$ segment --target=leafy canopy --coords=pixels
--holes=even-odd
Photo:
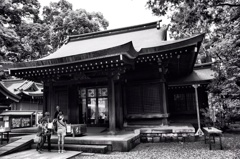
[[[86,33],[98,31],[102,29],[106,29],[109,25],[107,20],[103,16],[101,13],[90,13],[83,9],[79,9],[75,10],[72,9],[72,4],[65,0],[59,0],[59,2],[50,3],[49,6],[43,7],[42,15],[40,15],[40,5],[38,0],[0,0],[0,60],[3,61],[13,61],[13,62],[33,60],[47,55],[57,50],[61,46],[68,35],[73,35]]]
[[[21,25],[22,21],[26,20],[27,19],[32,19],[33,21],[37,21],[39,12],[40,5],[37,0],[0,0],[0,60],[5,61],[19,61],[21,54],[22,54],[26,51],[22,45],[22,44],[21,40],[19,36],[16,32],[16,29]]]
[[[160,16],[169,15],[171,19],[171,36],[177,39],[178,38],[187,37],[199,33],[207,33],[200,52],[200,56],[202,56],[202,61],[208,61],[207,58],[216,60],[215,61],[213,69],[215,70],[215,78],[209,86],[209,92],[213,94],[211,98],[213,107],[219,108],[219,112],[230,110],[233,112],[236,110],[235,108],[240,106],[240,40],[240,0],[167,0],[147,0],[147,7],[151,9],[154,14]]]
[[[51,27],[50,31],[54,33],[50,35],[50,42],[53,49],[54,50],[61,46],[63,42],[67,35],[74,35],[93,32],[99,31],[101,29],[107,29],[107,28],[109,24],[107,20],[105,19],[101,13],[97,12],[90,13],[83,9],[72,10],[72,4],[68,2],[65,0],[60,0],[59,2],[51,3],[50,2],[50,6],[45,6],[43,9],[43,21],[46,23],[51,25]]]

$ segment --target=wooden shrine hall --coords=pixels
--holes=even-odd
[[[151,23],[117,29],[79,35],[71,36],[66,39],[66,43],[57,51],[47,56],[35,61],[19,63],[14,64],[10,70],[10,74],[16,77],[41,82],[44,84],[44,111],[49,111],[53,117],[57,104],[67,117],[68,122],[73,124],[84,123],[90,126],[106,126],[113,132],[117,129],[121,129],[133,125],[164,125],[168,124],[168,120],[177,120],[187,116],[197,119],[196,105],[200,107],[206,107],[208,104],[207,100],[206,85],[210,79],[205,77],[210,68],[194,67],[199,49],[205,34],[200,34],[192,37],[178,40],[166,41],[166,33],[167,27],[160,27],[158,22]],[[195,94],[196,89],[198,92],[198,98],[196,103]],[[192,85],[196,86],[195,90]]]

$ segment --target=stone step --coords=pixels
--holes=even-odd
[[[104,154],[108,152],[108,146],[106,145],[81,145],[69,144],[65,144],[64,146],[65,150],[78,151],[84,152],[87,153],[99,153]],[[51,148],[54,150],[57,150],[58,149],[58,145],[56,144],[51,144]],[[32,147],[34,149],[36,149],[37,144],[33,144]],[[47,149],[47,144],[45,144],[43,148],[46,149]]]
[[[169,130],[154,131],[150,130],[141,130],[140,133],[141,142],[158,142],[175,141],[181,141],[186,142],[184,141],[189,141],[191,142],[195,140],[195,136],[194,133],[190,132],[183,132],[173,133],[172,130],[169,129]]]
[[[156,126],[160,127],[158,126],[162,126],[160,125],[125,125],[124,128],[125,131],[133,131],[137,129],[148,128],[155,128]]]
[[[67,144],[82,145],[98,145],[102,146],[100,145],[108,146],[108,150],[111,151],[112,151],[112,142],[110,142],[107,140],[96,141],[91,139],[90,140],[86,140],[82,139],[78,140],[76,138],[68,137],[70,138],[65,138],[65,142],[63,143]],[[53,138],[52,136],[51,141],[52,144],[56,144],[58,143],[58,139],[57,138]]]
[[[20,133],[24,134],[25,133],[26,134],[37,133],[37,129],[38,131],[37,127],[29,127],[25,128],[17,128],[11,129],[11,133],[17,133],[22,134]]]
[[[162,119],[159,119],[155,118],[153,119],[138,119],[136,120],[132,119],[126,122],[127,125],[130,126],[140,125],[141,126],[147,126],[151,125],[155,126],[153,125],[157,126],[155,125],[161,125],[163,123]]]

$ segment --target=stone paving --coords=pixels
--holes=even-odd
[[[171,142],[163,143],[165,142],[157,143],[142,143],[130,151],[128,152],[114,152],[107,154],[82,154],[72,158],[75,159],[240,159],[240,134],[224,134],[223,140],[223,144],[224,150],[220,150],[218,144],[214,145],[213,150],[209,150],[209,146],[202,141],[190,142]]]

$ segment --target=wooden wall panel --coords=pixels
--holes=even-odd
[[[142,100],[142,95],[141,86],[137,85],[133,86],[128,86],[126,89],[126,100],[127,110],[127,114],[136,114],[143,113]]]
[[[174,88],[168,89],[169,94],[168,96],[168,100],[171,114],[196,114],[196,102],[194,89],[190,84],[188,88],[184,87],[183,88],[179,87],[180,88]],[[207,91],[205,87],[198,87],[198,95],[199,107],[201,108],[199,109],[208,107],[208,102],[207,95],[206,91]]]
[[[126,104],[127,114],[140,114],[163,113],[163,99],[161,91],[162,90],[161,87],[160,83],[141,83],[143,84],[139,84],[131,85],[127,86],[126,91]]]
[[[143,109],[144,113],[161,113],[163,112],[162,109],[160,97],[160,89],[159,91],[160,86],[157,84],[153,84],[149,85],[143,85],[142,88],[142,94],[143,92],[142,96],[143,102],[142,101]]]
[[[53,112],[54,115],[55,109],[57,105],[60,106],[61,111],[63,111],[63,113],[68,119],[68,106],[69,102],[68,104],[69,101],[68,96],[69,98],[68,93],[68,92],[67,88],[56,88],[55,95],[55,106],[52,107],[54,111]]]
[[[68,116],[69,114],[68,118],[70,123],[75,124],[79,123],[79,118],[83,118],[79,116],[81,116],[81,114],[79,114],[79,110],[78,97],[78,87],[76,85],[72,85],[70,86],[69,87],[69,92],[68,90],[69,94],[68,93],[69,97],[69,107],[68,112],[69,112]]]

